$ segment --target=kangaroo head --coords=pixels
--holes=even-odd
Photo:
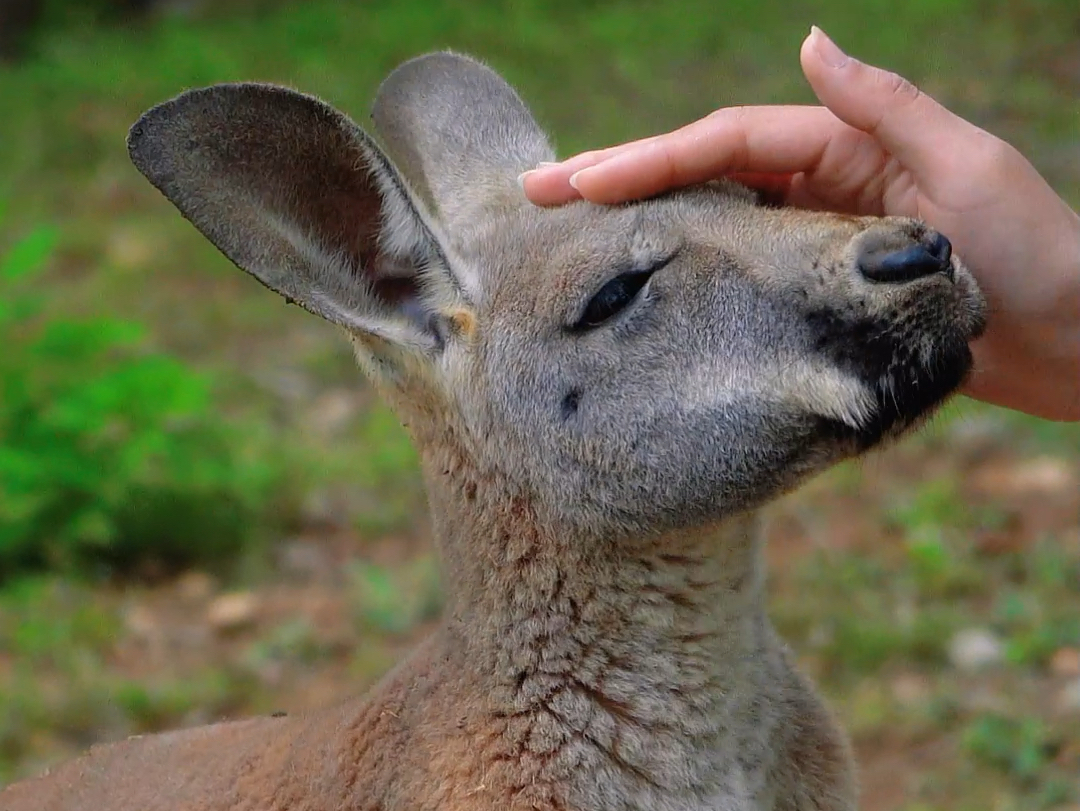
[[[435,54],[404,63],[384,82],[373,115],[385,152],[351,120],[316,99],[282,88],[249,83],[192,90],[147,112],[132,128],[128,148],[137,167],[233,262],[288,299],[348,330],[364,369],[405,420],[421,448],[450,446],[475,471],[527,495],[540,515],[588,535],[703,525],[760,504],[812,473],[905,431],[957,389],[972,364],[967,342],[982,330],[983,300],[945,238],[914,220],[844,216],[767,207],[745,188],[719,182],[620,207],[579,204],[544,210],[528,204],[515,178],[555,154],[517,94],[491,70],[461,55]],[[444,455],[431,465],[435,477],[451,469]]]

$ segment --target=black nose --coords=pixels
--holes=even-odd
[[[858,267],[863,276],[872,282],[897,284],[913,281],[930,275],[942,273],[952,278],[953,273],[951,260],[952,246],[948,239],[940,233],[932,232],[923,241],[898,250],[878,248],[865,251],[858,259]]]

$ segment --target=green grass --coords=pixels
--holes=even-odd
[[[182,675],[160,675],[153,679],[136,679],[116,671],[110,663],[116,641],[123,634],[122,612],[114,600],[103,600],[87,586],[55,578],[19,580],[0,589],[0,716],[0,782],[12,777],[18,764],[35,762],[58,750],[73,754],[101,736],[113,738],[177,724],[188,718],[214,717],[252,699],[252,685],[243,673],[216,665],[195,668]]]

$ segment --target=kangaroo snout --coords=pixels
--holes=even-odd
[[[937,274],[944,274],[951,282],[955,277],[951,243],[942,233],[928,230],[921,238],[901,247],[896,247],[895,240],[886,240],[875,234],[864,240],[857,253],[856,263],[859,271],[867,281],[885,284],[903,284]]]

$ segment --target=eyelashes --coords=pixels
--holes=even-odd
[[[619,313],[636,299],[656,270],[651,269],[646,271],[637,271],[624,273],[607,282],[593,297],[586,306],[582,316],[574,326],[574,330],[586,330],[598,327]]]
[[[586,305],[579,319],[572,327],[573,331],[582,332],[600,327],[624,310],[637,299],[655,273],[668,264],[675,255],[670,255],[647,269],[628,271],[620,274],[611,279],[596,292]]]

